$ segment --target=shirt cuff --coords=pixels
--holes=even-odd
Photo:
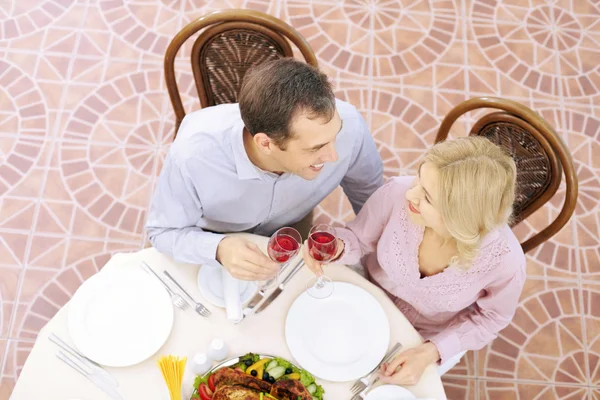
[[[361,254],[361,250],[360,245],[353,232],[346,228],[335,228],[335,232],[336,236],[344,242],[344,248],[343,252],[338,260],[336,260],[336,263],[343,264],[355,264],[360,261]]]
[[[203,236],[199,242],[197,249],[198,254],[200,258],[205,259],[207,264],[216,265],[221,265],[216,261],[216,257],[217,249],[219,244],[227,235],[211,233],[203,232]]]
[[[461,351],[462,351],[460,341],[456,334],[447,330],[443,331],[428,337],[425,337],[425,339],[433,343],[437,348],[440,355],[440,359],[439,363],[443,364]]]

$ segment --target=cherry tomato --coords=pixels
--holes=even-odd
[[[215,385],[214,381],[215,379],[215,375],[213,374],[211,374],[208,379],[208,386],[213,393],[215,392]]]
[[[212,400],[212,392],[209,392],[210,390],[207,386],[206,384],[201,384],[198,389],[198,391],[200,395],[201,400]]]

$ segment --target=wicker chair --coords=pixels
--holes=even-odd
[[[469,135],[483,136],[506,149],[516,162],[517,168],[517,194],[514,207],[513,226],[525,219],[551,199],[558,189],[564,172],[566,181],[566,197],[561,211],[554,221],[545,228],[521,244],[524,252],[528,252],[553,236],[566,224],[572,215],[576,206],[578,191],[578,182],[570,152],[560,138],[543,118],[521,104],[508,100],[497,98],[485,97],[467,100],[452,109],[442,122],[435,140],[436,143],[445,140],[453,123],[464,113],[481,108],[492,108],[502,110],[484,116],[476,122]]]
[[[192,21],[173,38],[167,49],[164,61],[165,76],[169,94],[176,116],[175,135],[184,116],[185,112],[175,77],[175,60],[177,52],[190,37],[202,30],[193,45],[191,56],[192,69],[201,105],[203,107],[236,102],[243,77],[249,68],[257,64],[282,57],[293,57],[292,43],[299,49],[306,62],[314,66],[318,66],[316,58],[310,46],[295,29],[277,18],[260,12],[248,10],[225,10],[211,13]]]

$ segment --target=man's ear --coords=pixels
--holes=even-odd
[[[253,140],[258,149],[265,154],[269,155],[273,151],[274,145],[273,141],[264,133],[258,133],[253,136]]]

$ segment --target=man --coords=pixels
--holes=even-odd
[[[250,232],[268,236],[281,227],[296,223],[304,217],[340,184],[357,213],[372,193],[383,184],[381,159],[364,120],[352,105],[336,99],[326,75],[307,64],[288,58],[258,65],[246,74],[240,91],[239,103],[214,106],[187,115],[182,122],[176,139],[172,145],[159,178],[148,216],[147,227],[149,238],[155,248],[180,262],[193,263],[221,263],[236,279],[266,281],[277,273],[278,265],[263,254],[256,245],[242,238],[223,235],[229,232]]]

